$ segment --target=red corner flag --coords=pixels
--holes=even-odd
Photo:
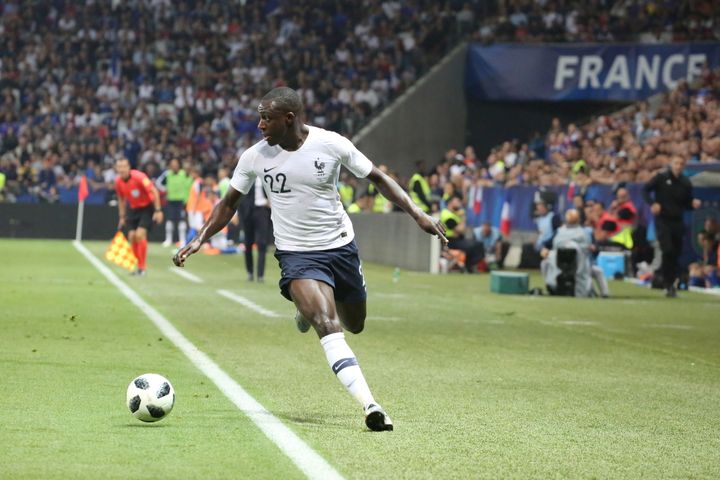
[[[85,200],[89,195],[87,180],[85,175],[83,175],[80,180],[78,192],[78,202],[84,202]]]

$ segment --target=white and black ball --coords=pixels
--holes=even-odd
[[[172,411],[175,401],[175,393],[173,387],[167,379],[159,374],[149,373],[139,376],[131,381],[127,390],[127,406],[134,417],[144,422],[155,422],[164,418]]]

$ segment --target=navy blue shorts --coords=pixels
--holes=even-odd
[[[168,201],[166,208],[166,220],[171,221],[175,223],[182,221],[186,221],[186,212],[185,203],[182,201]]]
[[[365,301],[367,297],[366,286],[358,251],[354,240],[347,245],[330,250],[301,252],[276,250],[275,254],[281,269],[281,278],[279,284],[283,296],[292,301],[290,294],[290,282],[295,279],[312,279],[324,282],[334,288],[334,297],[336,301],[344,303],[357,303]]]

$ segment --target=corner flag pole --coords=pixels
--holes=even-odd
[[[78,191],[78,208],[77,217],[76,232],[75,241],[80,242],[82,238],[83,221],[84,211],[84,206],[85,200],[89,194],[87,182],[85,175],[83,175],[80,180]]]

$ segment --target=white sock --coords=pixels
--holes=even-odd
[[[166,233],[165,242],[167,243],[171,243],[172,239],[173,227],[173,222],[169,220],[165,222],[165,229]]]
[[[320,339],[321,344],[325,351],[327,360],[329,365],[340,381],[346,388],[350,394],[354,396],[365,409],[370,404],[376,403],[359,366],[356,358],[353,352],[345,341],[344,333],[340,332],[328,335]]]
[[[181,221],[178,223],[179,241],[182,246],[183,244],[184,246],[187,241],[187,224],[185,221]]]

